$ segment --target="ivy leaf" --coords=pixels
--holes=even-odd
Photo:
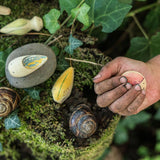
[[[90,6],[85,3],[79,8],[75,8],[71,10],[71,14],[73,18],[76,18],[77,16],[77,18],[80,22],[84,24],[84,27],[81,29],[83,30],[87,29],[90,25],[88,13],[89,9],[90,11]]]
[[[91,5],[91,11],[90,9],[89,15],[91,19],[91,21],[95,23],[95,27],[96,26],[102,25],[103,28],[102,29],[103,32],[108,33],[112,32],[118,28],[121,24],[126,15],[129,11],[131,9],[131,5],[123,3],[121,3],[117,0],[86,0],[86,2],[90,7]]]
[[[132,0],[119,0],[119,2],[123,3],[132,4]]]
[[[58,56],[60,52],[59,48],[55,46],[52,46],[51,48],[54,52],[56,56]]]
[[[24,89],[33,99],[40,100],[40,96],[39,95],[42,89],[35,87],[31,88]]]
[[[0,141],[0,152],[4,151],[3,150],[2,143]]]
[[[21,125],[20,120],[17,114],[17,110],[13,112],[6,118],[5,119],[4,121],[5,127],[7,130],[13,128],[11,129],[15,128],[19,128]]]
[[[44,24],[45,28],[48,29],[51,34],[54,34],[59,28],[60,30],[60,24],[59,26],[58,20],[60,16],[60,11],[56,9],[53,9],[49,11],[49,13],[43,16]]]
[[[155,35],[154,35],[149,39],[151,40],[148,40],[143,37],[136,37],[131,40],[131,44],[129,50],[127,52],[126,56],[130,58],[132,58],[138,60],[145,61],[143,62],[147,61],[157,55],[159,55],[160,51],[160,32],[159,32]]]
[[[61,10],[61,14],[64,10],[70,15],[71,14],[71,10],[74,8],[76,8],[81,1],[82,0],[59,0]]]
[[[69,67],[69,63],[65,60],[63,52],[61,52],[59,56],[57,58],[57,68],[55,68],[59,71],[64,71]]]
[[[9,48],[4,51],[0,51],[0,77],[4,77],[5,75],[5,66],[6,60],[9,54],[11,53],[12,49],[13,48]]]
[[[73,37],[72,34],[71,34],[69,38],[69,46],[65,47],[65,51],[70,54],[72,55],[74,50],[84,44],[83,43],[83,42]]]
[[[157,31],[160,27],[160,6],[158,6],[154,9],[153,9],[148,13],[144,22],[144,25],[146,29],[149,33],[153,33]]]

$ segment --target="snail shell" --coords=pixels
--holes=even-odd
[[[41,66],[45,64],[48,58],[47,56],[41,55],[24,55],[26,56],[21,56],[14,59],[10,62],[9,61],[8,67],[9,73],[14,77],[22,77],[26,76],[30,74],[41,67]]]
[[[15,91],[12,89],[5,87],[0,87],[0,117],[4,117],[6,116],[15,109],[17,105],[20,100],[20,98],[16,91]]]
[[[97,128],[97,124],[96,120],[94,116],[91,112],[90,108],[88,106],[84,104],[81,104],[77,106],[77,108],[72,114],[70,118],[70,122],[69,123],[70,129],[76,137],[83,138],[87,138],[91,136],[95,132]]]

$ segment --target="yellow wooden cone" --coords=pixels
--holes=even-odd
[[[52,95],[55,102],[56,100],[56,102],[61,104],[62,103],[70,96],[73,86],[74,76],[74,68],[72,67],[70,67],[66,70],[65,70],[57,80],[54,85],[52,89]]]

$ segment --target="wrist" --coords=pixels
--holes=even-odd
[[[151,75],[153,80],[153,84],[151,84],[155,86],[155,91],[156,91],[159,98],[160,100],[160,55],[157,56],[151,59],[147,62],[145,63],[149,66],[151,74],[149,75]]]

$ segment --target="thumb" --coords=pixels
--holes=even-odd
[[[118,73],[120,69],[119,70],[120,66],[119,68],[119,63],[116,58],[115,60],[114,58],[114,60],[106,64],[100,71],[93,79],[94,84],[95,83],[98,83],[104,80],[109,78],[114,75],[118,74]]]

